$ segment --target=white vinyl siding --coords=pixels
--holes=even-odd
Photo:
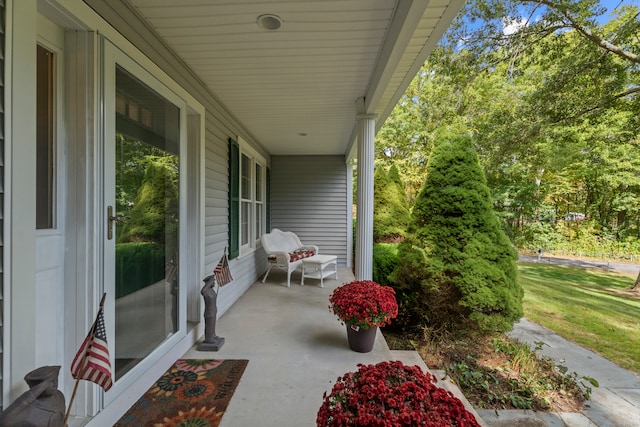
[[[317,245],[321,254],[329,254],[338,256],[338,264],[347,266],[347,245],[348,227],[351,227],[351,222],[347,215],[347,193],[348,189],[347,166],[343,156],[273,156],[271,178],[271,227],[295,232],[303,243]]]

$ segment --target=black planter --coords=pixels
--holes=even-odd
[[[374,344],[378,327],[374,326],[366,330],[352,325],[346,325],[349,345],[352,350],[356,352],[365,353],[372,351]]]

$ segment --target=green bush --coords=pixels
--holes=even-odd
[[[546,250],[556,247],[563,238],[554,228],[552,224],[548,222],[537,221],[526,225],[524,227],[522,235],[516,240],[516,244],[522,242],[526,242],[526,246],[535,250],[539,249]]]
[[[116,244],[116,291],[116,298],[122,297],[156,283],[165,277],[165,257],[164,250],[157,244],[150,242],[137,242],[133,243],[122,243]]]
[[[635,238],[618,239],[612,231],[603,229],[594,220],[570,221],[561,220],[553,224],[545,222],[533,222],[523,226],[523,232],[514,241],[520,250],[527,252],[535,252],[538,248],[543,249],[545,253],[550,253],[561,256],[568,255],[574,255],[610,259],[637,259],[640,255],[640,241]]]
[[[144,178],[139,188],[132,208],[118,236],[118,243],[146,241],[166,245],[171,253],[177,253],[178,216],[179,210],[178,204],[179,196],[177,172],[176,166],[172,164],[173,158],[148,156]]]
[[[420,306],[417,302],[416,294],[410,292],[407,288],[400,286],[391,280],[392,275],[398,264],[398,254],[399,244],[395,243],[375,243],[373,246],[373,280],[380,284],[393,287],[396,292],[396,299],[399,307],[397,316],[391,324],[384,328],[411,336],[420,332],[421,321],[416,308]]]
[[[374,213],[373,236],[374,242],[391,242],[400,240],[404,238],[409,221],[410,215],[405,193],[402,185],[391,179],[387,173],[382,167],[378,167],[375,172],[374,179]],[[395,179],[399,179],[396,168],[394,173],[396,177]]]
[[[493,208],[489,190],[470,136],[462,132],[441,135],[433,149],[427,167],[427,178],[414,204],[406,240],[400,243],[398,266],[391,279],[413,299],[415,313],[425,327],[454,330],[507,331],[522,315],[522,289],[517,281],[516,252],[501,228]]]
[[[398,259],[398,253],[397,244],[387,243],[375,243],[373,246],[373,281],[386,286],[391,286],[392,284],[389,278],[390,274],[393,272],[397,265]]]

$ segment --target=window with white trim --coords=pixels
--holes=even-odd
[[[266,171],[265,160],[240,139],[240,145],[239,167],[240,171],[239,182],[240,192],[239,205],[239,231],[240,255],[247,253],[255,249],[266,227],[265,197],[266,191]]]

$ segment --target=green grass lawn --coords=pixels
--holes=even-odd
[[[611,273],[561,266],[521,263],[519,267],[519,277],[525,292],[524,301],[524,309],[525,317],[586,348],[593,350],[609,360],[623,367],[640,374],[640,292],[630,292],[626,291],[634,282],[634,278]]]

